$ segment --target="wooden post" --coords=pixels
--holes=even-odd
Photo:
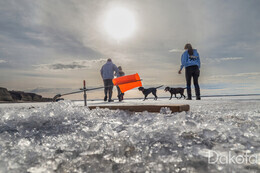
[[[87,100],[86,87],[86,83],[84,79],[83,83],[84,97],[84,106],[87,106]]]

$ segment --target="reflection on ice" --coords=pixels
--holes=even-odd
[[[242,153],[259,154],[260,150],[259,108],[260,102],[243,102],[243,106],[240,102],[222,101],[212,101],[190,102],[192,108],[191,112],[172,113],[163,108],[159,114],[145,112],[141,113],[131,113],[118,110],[114,111],[103,109],[90,110],[67,101],[28,108],[29,107],[0,108],[0,172],[130,172],[203,172],[227,172],[231,170],[235,172],[244,172],[259,171],[259,165],[239,164],[209,164],[208,159],[211,157],[208,152],[226,153],[230,151],[238,155]]]

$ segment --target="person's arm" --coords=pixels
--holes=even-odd
[[[178,73],[181,74],[181,72],[184,66],[185,66],[186,60],[184,53],[185,55],[185,52],[184,52],[181,57],[181,62],[180,71],[179,69]]]
[[[116,65],[114,63],[113,68],[114,72],[115,71],[116,76],[118,76],[119,71]]]
[[[201,63],[199,53],[198,54],[198,63],[199,61],[198,67],[200,68],[201,67]]]

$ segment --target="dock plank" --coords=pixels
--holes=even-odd
[[[113,110],[117,110],[117,109],[121,110],[125,110],[133,112],[141,112],[145,111],[152,112],[160,112],[161,108],[167,107],[168,108],[173,112],[177,112],[188,111],[190,110],[190,106],[187,104],[175,104],[173,105],[112,105],[94,106],[88,106],[90,110],[98,108],[103,109],[107,108]]]

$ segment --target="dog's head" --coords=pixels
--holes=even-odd
[[[138,90],[140,91],[144,91],[144,87],[139,87]]]
[[[170,87],[167,86],[164,91],[166,91],[164,92],[170,91]]]

